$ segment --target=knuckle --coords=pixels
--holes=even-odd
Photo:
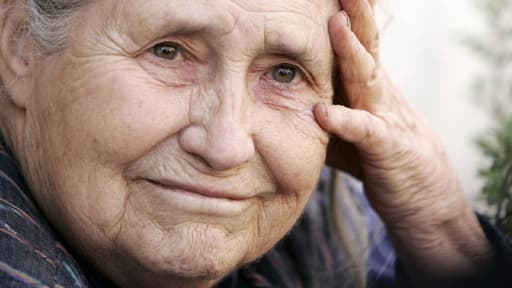
[[[360,128],[362,125],[362,129],[360,131],[359,143],[363,144],[371,146],[375,143],[378,142],[378,128],[373,125],[372,124],[372,117],[370,113],[366,112],[367,113],[363,113],[361,119],[358,120],[362,122],[363,123],[359,123]]]
[[[379,64],[375,65],[371,71],[370,75],[367,81],[366,80],[366,85],[368,88],[372,88],[376,86],[383,78],[384,74],[380,66]]]
[[[379,54],[380,46],[380,33],[377,31],[374,36],[371,42],[371,44],[369,48],[369,51],[374,57]]]
[[[364,119],[365,117],[365,119],[364,139],[369,142],[376,138],[376,132],[375,127],[369,124],[371,123],[370,119],[370,115],[366,113]]]

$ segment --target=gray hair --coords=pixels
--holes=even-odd
[[[39,50],[38,52],[44,55],[56,53],[64,49],[68,34],[68,29],[77,8],[85,4],[86,0],[0,0],[0,18],[11,9],[20,4],[24,6],[28,14],[29,19],[25,25],[24,30],[31,35],[35,45]],[[0,78],[0,98],[5,95],[5,84]]]
[[[69,28],[76,9],[84,4],[86,0],[23,0],[29,15],[29,21],[26,28],[33,38],[37,46],[43,54],[51,54],[61,51],[65,46]]]
[[[65,46],[71,22],[77,8],[85,4],[86,0],[0,0],[0,19],[5,13],[9,13],[9,10],[21,5],[25,8],[28,14],[28,19],[23,28],[23,31],[30,34],[40,55],[47,55],[57,53],[65,48]],[[0,107],[5,106],[6,96],[6,92],[3,81],[0,77]],[[0,134],[6,133],[3,128],[2,113],[0,113]]]

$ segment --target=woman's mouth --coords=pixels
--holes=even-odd
[[[155,185],[161,186],[162,188],[169,189],[176,189],[181,190],[200,195],[205,197],[223,199],[236,201],[240,201],[250,199],[247,196],[229,192],[221,189],[210,188],[205,186],[185,184],[170,180],[164,179],[159,179],[155,180],[151,179],[146,180],[150,182]]]
[[[209,188],[199,185],[191,185],[165,179],[153,179],[143,178],[143,182],[149,185],[152,191],[154,189],[162,194],[164,201],[169,201],[169,205],[176,209],[190,213],[214,216],[233,217],[241,214],[249,208],[255,197],[243,195],[231,192],[227,192],[226,190]]]

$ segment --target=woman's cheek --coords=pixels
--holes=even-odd
[[[101,161],[113,165],[120,165],[133,160],[150,150],[157,144],[176,133],[186,125],[190,93],[190,89],[164,86],[159,84],[138,69],[124,71],[114,70],[109,73],[105,73],[103,77],[80,91],[83,95],[69,106],[61,109],[68,112],[64,120],[66,131],[70,133],[83,132],[76,136],[76,143],[82,145],[88,143],[93,146],[91,150],[102,157]]]
[[[257,120],[253,123],[259,123],[260,127],[255,131],[260,131],[256,140],[256,146],[261,145],[262,156],[272,171],[273,175],[283,188],[285,193],[292,193],[299,197],[308,196],[313,191],[319,176],[320,170],[323,165],[328,138],[328,134],[320,128],[313,115],[313,108],[316,103],[321,100],[318,94],[306,84],[300,89],[291,89],[287,90],[279,89],[267,83],[259,81],[252,89],[258,104]]]
[[[318,180],[319,174],[325,158],[325,152],[328,139],[327,134],[320,129],[313,118],[309,114],[312,112],[282,109],[275,109],[263,105],[256,121],[260,126],[255,137],[255,144],[264,161],[269,168],[273,176],[279,184],[282,193],[289,195],[293,195],[303,200],[308,197],[314,188]]]
[[[287,91],[278,89],[268,84],[261,84],[253,86],[252,92],[257,100],[258,106],[269,113],[273,111],[274,116],[280,124],[284,125],[286,130],[298,133],[297,137],[304,137],[313,142],[318,141],[323,145],[327,145],[328,139],[328,135],[316,122],[313,112],[313,108],[318,102],[323,101],[328,102],[326,98],[320,98],[317,93],[306,85],[301,89],[295,90],[291,89]]]

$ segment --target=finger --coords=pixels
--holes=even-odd
[[[319,103],[314,108],[314,115],[320,127],[329,133],[334,134],[344,140],[353,144],[363,151],[370,151],[374,148],[377,148],[372,144],[379,142],[379,139],[382,139],[385,134],[385,124],[378,118],[368,112],[363,110],[351,109],[343,106],[335,105],[327,105],[323,103]]]
[[[364,109],[375,104],[379,104],[381,94],[382,80],[382,73],[375,60],[366,50],[359,41],[355,35],[350,29],[349,21],[345,13],[342,11],[333,16],[329,22],[329,29],[332,45],[335,51],[341,76],[341,81],[343,85],[348,103],[351,107]],[[364,107],[360,106],[365,103]]]
[[[352,82],[360,82],[366,80],[371,73],[373,72],[376,62],[360,43],[356,36],[350,29],[351,24],[347,15],[343,10],[332,17],[329,21],[328,27],[331,38],[332,45],[340,64],[346,63],[347,65],[356,66],[357,69],[347,69],[347,71],[341,70],[341,71],[347,79]]]
[[[374,15],[373,6],[376,1],[360,0],[340,0],[341,8],[348,13],[352,24],[352,30],[368,52],[378,61],[379,57],[379,32]]]

